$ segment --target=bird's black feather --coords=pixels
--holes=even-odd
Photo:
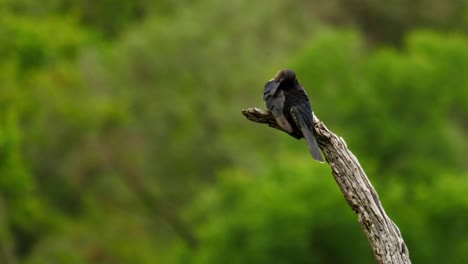
[[[313,125],[312,112],[305,109],[310,108],[310,106],[303,105],[301,106],[295,106],[291,107],[290,112],[297,126],[301,131],[308,145],[310,153],[315,160],[323,162],[323,159],[321,154],[314,134]]]
[[[271,111],[277,122],[283,129],[289,133],[302,134],[308,144],[309,150],[314,159],[323,162],[323,158],[320,151],[316,138],[314,134],[312,109],[307,95],[304,89],[299,83],[293,71],[288,69],[279,71],[275,78],[266,83],[263,95],[264,100],[268,109]]]
[[[286,132],[291,133],[293,132],[293,129],[289,123],[284,115],[284,106],[285,98],[284,94],[282,90],[278,88],[280,84],[278,82],[270,81],[266,83],[263,95],[263,98],[266,103],[267,108],[271,111],[276,121]]]

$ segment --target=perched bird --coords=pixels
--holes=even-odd
[[[263,99],[265,102],[267,107],[272,113],[279,126],[289,133],[302,134],[307,142],[311,155],[315,160],[323,162],[323,159],[314,134],[313,125],[312,109],[306,92],[297,79],[294,71],[289,69],[283,69],[278,72],[275,77],[266,83],[263,94]]]

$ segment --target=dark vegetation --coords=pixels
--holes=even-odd
[[[468,263],[468,65],[467,4],[460,0],[385,1],[381,0],[285,1],[281,0],[259,1],[165,1],[132,0],[114,1],[56,0],[49,1],[0,0],[0,263],[373,263],[371,249],[354,216],[347,206],[326,165],[319,165],[310,158],[304,141],[297,141],[282,133],[245,121],[239,110],[251,106],[263,107],[261,96],[263,85],[279,68],[294,68],[310,97],[316,114],[332,130],[343,136],[376,187],[386,211],[401,229],[414,263]]]

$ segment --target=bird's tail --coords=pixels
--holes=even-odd
[[[311,154],[314,159],[318,161],[323,162],[323,158],[319,149],[317,141],[314,135],[312,134],[313,132],[309,133],[303,133],[308,145],[310,154]]]
[[[309,115],[302,112],[297,108],[293,108],[292,112],[295,117],[296,121],[299,123],[298,125],[301,129],[303,135],[308,145],[310,153],[315,160],[322,162],[324,161],[315,136],[314,133],[312,116],[309,117]]]

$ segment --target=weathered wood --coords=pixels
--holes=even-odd
[[[358,220],[370,243],[374,253],[377,263],[382,264],[406,264],[411,263],[407,247],[398,228],[394,223],[387,215],[379,199],[378,195],[355,156],[348,149],[346,143],[343,138],[339,137],[333,133],[314,115],[314,126],[318,143],[324,154],[332,170],[333,175],[351,209],[358,215]],[[243,115],[249,120],[254,122],[267,124],[271,127],[278,129],[284,132],[278,125],[269,111],[256,108],[249,108],[242,111]],[[299,135],[290,135],[297,139]]]

